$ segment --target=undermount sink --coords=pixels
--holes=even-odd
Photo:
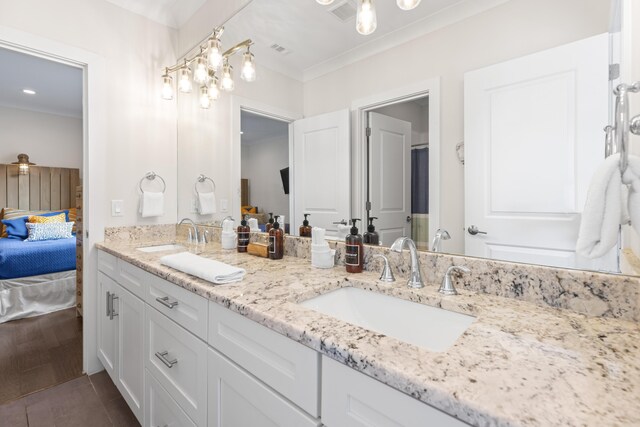
[[[162,245],[156,245],[144,247],[137,248],[137,250],[148,253],[167,251],[185,249],[185,247],[181,245],[177,244],[164,244]]]
[[[417,303],[374,292],[352,287],[344,287],[302,302],[300,305],[349,323],[362,327],[435,352],[442,352],[447,350],[464,332],[475,320],[475,317]]]

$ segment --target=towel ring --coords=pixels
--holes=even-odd
[[[162,189],[162,193],[164,193],[166,189],[166,184],[163,178],[159,175],[152,171],[153,172],[149,172],[143,176],[139,182],[139,188],[142,194],[144,191],[142,187],[142,185],[145,179],[152,181],[156,179],[156,177],[159,178],[162,183],[163,187]]]
[[[210,178],[202,174],[197,177],[197,181],[194,184],[194,189],[196,193],[196,194],[200,194],[200,192],[197,187],[197,183],[202,183],[206,181],[210,181],[213,186],[213,190],[214,194],[216,190],[216,185],[214,181]]]

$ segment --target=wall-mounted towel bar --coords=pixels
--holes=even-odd
[[[214,181],[210,178],[202,174],[197,177],[197,181],[194,184],[194,189],[196,193],[196,194],[200,194],[200,191],[198,189],[198,184],[207,181],[211,182],[211,183],[213,187],[213,192],[217,191],[216,190],[216,185]]]
[[[152,171],[147,173],[143,176],[139,182],[139,188],[141,193],[145,192],[142,185],[145,180],[145,179],[151,181],[155,180],[157,177],[162,183],[163,188],[161,192],[164,193],[166,189],[166,184],[163,178],[159,175]]]

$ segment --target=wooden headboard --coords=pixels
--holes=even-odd
[[[76,186],[80,185],[79,169],[31,166],[28,175],[18,175],[18,165],[0,164],[0,209],[4,207],[32,210],[56,210],[76,207],[75,199],[76,195]]]

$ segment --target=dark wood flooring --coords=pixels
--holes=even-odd
[[[0,404],[8,402],[46,388],[69,381],[82,375],[82,317],[76,317],[76,307],[44,315],[11,321],[0,324]],[[1,416],[0,425],[4,425]]]
[[[130,427],[139,427],[140,425],[106,372],[102,372],[89,376],[83,376],[53,387],[0,406],[0,427],[111,427],[115,426]]]

